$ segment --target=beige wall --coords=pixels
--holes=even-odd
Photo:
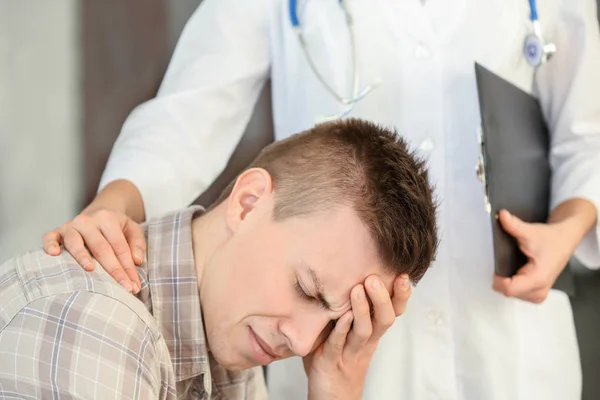
[[[79,173],[80,85],[78,66],[77,0],[0,0],[0,262],[13,255],[40,244],[43,232],[71,218],[75,212],[81,186]]]
[[[80,32],[79,25],[81,0],[0,0],[0,262],[14,255],[40,245],[42,233],[71,219],[78,211],[83,192],[82,155],[82,96]],[[202,0],[167,0],[169,43],[174,46],[187,19]]]

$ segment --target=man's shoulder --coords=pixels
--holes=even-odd
[[[160,392],[174,394],[174,379],[167,347],[162,337],[144,313],[149,314],[140,301],[138,308],[135,303],[90,290],[72,290],[53,293],[31,299],[20,309],[4,327],[0,336],[0,348],[6,367],[0,379],[0,385],[13,391],[34,396],[49,397],[57,393],[78,397],[82,390],[88,393],[92,390],[95,398],[158,398]]]
[[[94,271],[85,271],[64,248],[59,256],[49,256],[41,249],[27,252],[7,261],[0,266],[0,314],[10,318],[18,313],[30,303],[43,299],[59,298],[77,293],[86,294],[85,296],[75,296],[76,301],[81,302],[83,298],[100,299],[103,304],[122,305],[120,312],[130,318],[135,317],[141,319],[154,332],[158,332],[154,319],[144,304],[120,286],[100,265],[96,264]],[[0,330],[9,321],[3,321],[0,317]],[[91,308],[86,312],[94,312]]]

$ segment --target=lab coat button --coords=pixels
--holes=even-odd
[[[443,313],[437,310],[430,310],[428,314],[428,319],[431,325],[438,326],[442,325],[443,321]]]
[[[431,57],[432,53],[430,49],[424,45],[420,44],[416,46],[415,53],[415,57],[419,59]]]
[[[419,148],[422,152],[427,153],[431,152],[434,148],[434,144],[432,139],[428,137],[421,141],[420,145],[419,143]]]

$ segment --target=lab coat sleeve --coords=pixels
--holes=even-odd
[[[553,171],[551,209],[568,199],[581,198],[588,200],[596,206],[596,210],[600,213],[600,36],[594,0],[577,1],[565,0],[556,24],[545,33],[546,37],[557,44],[557,52],[552,59],[538,70],[536,78],[536,86],[540,95],[540,100],[552,135],[551,144],[551,163]],[[575,255],[582,263],[591,268],[600,267],[600,226],[596,225],[589,233],[577,248]]]
[[[268,31],[274,0],[204,0],[187,23],[182,34],[156,97],[136,108],[128,117],[113,148],[100,183],[100,190],[111,181],[122,179],[131,181],[141,192],[147,218],[187,206],[206,189],[224,168],[243,133],[261,90],[269,74],[270,62]]]

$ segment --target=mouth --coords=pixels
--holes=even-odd
[[[265,365],[269,364],[277,359],[278,355],[271,349],[269,345],[256,334],[252,329],[249,327],[250,345],[253,355],[257,362],[261,365]]]

